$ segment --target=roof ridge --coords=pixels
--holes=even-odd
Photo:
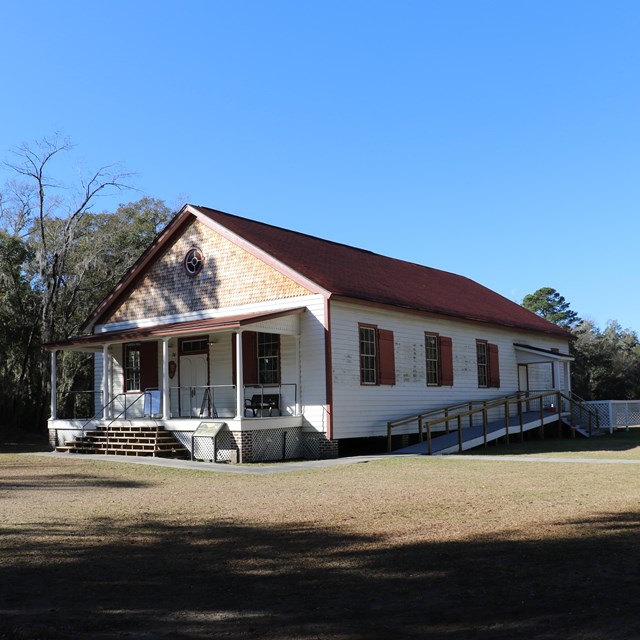
[[[415,266],[420,268],[452,275],[473,281],[466,276],[442,269],[426,265],[413,261],[395,257],[366,249],[349,244],[315,236],[311,234],[291,229],[241,216],[201,205],[189,205],[200,210],[209,211],[252,224],[261,225],[279,231],[304,237],[312,240],[334,245],[384,259]]]

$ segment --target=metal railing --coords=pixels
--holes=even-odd
[[[489,421],[504,420],[506,440],[508,444],[512,416],[517,415],[521,439],[523,435],[523,417],[525,413],[538,412],[540,419],[540,428],[543,429],[545,422],[545,409],[560,414],[569,412],[572,429],[577,415],[581,423],[586,415],[589,437],[593,432],[594,425],[599,429],[599,418],[597,414],[586,407],[577,399],[559,390],[537,392],[521,392],[489,400],[468,402],[405,417],[387,422],[387,451],[392,451],[392,432],[394,428],[417,423],[419,442],[423,442],[426,433],[428,453],[432,454],[432,437],[434,433],[457,431],[459,452],[463,451],[463,435],[464,421],[471,427],[481,420],[484,445],[486,446]],[[452,429],[450,423],[456,421]]]
[[[170,418],[192,418],[215,417],[228,414],[230,418],[235,415],[235,385],[198,385],[194,386],[175,386],[169,388]]]
[[[145,405],[148,400],[151,407],[152,401],[152,393],[156,389],[148,389],[136,395],[131,402],[127,402],[127,397],[133,394],[121,393],[116,395],[110,401],[95,412],[93,416],[81,424],[81,437],[84,444],[85,431],[86,427],[92,422],[100,417],[107,421],[108,410],[116,405],[117,401],[121,403],[122,408],[116,416],[111,418],[105,429],[106,437],[105,454],[107,453],[109,441],[109,427],[117,420],[124,415],[127,420],[127,411],[137,404],[142,399],[144,399]],[[124,397],[124,403],[122,400]]]
[[[236,385],[201,385],[197,386],[175,386],[170,388],[170,418],[184,418],[199,419],[207,417],[227,417],[232,418],[238,415],[237,406]],[[243,402],[240,415],[248,417],[262,418],[278,415],[297,415],[299,410],[297,384],[293,383],[282,383],[280,384],[258,384],[244,385],[242,398]],[[250,404],[254,396],[259,396],[255,403],[255,415],[246,415],[249,413],[254,414],[253,409],[249,412]]]
[[[274,410],[278,412],[275,415],[297,415],[298,411],[297,384],[293,383],[281,383],[277,384],[260,384],[244,385],[244,392],[243,396],[244,400],[243,415],[247,417],[259,418],[270,417],[274,415]],[[249,412],[253,415],[247,416]]]

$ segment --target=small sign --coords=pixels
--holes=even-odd
[[[215,437],[223,427],[227,426],[227,422],[201,422],[193,434],[193,437]]]

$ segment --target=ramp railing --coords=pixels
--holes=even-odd
[[[464,443],[463,428],[481,424],[484,444],[486,447],[489,422],[504,420],[506,440],[508,444],[512,417],[517,415],[521,439],[524,432],[524,414],[534,412],[539,416],[541,433],[545,423],[545,418],[549,413],[568,414],[570,425],[574,427],[574,416],[578,415],[581,421],[586,418],[588,425],[588,434],[592,435],[594,425],[599,429],[599,416],[574,397],[558,390],[550,390],[539,392],[521,392],[489,400],[472,401],[392,420],[387,423],[387,451],[392,451],[392,437],[394,428],[415,424],[417,428],[419,442],[423,442],[426,436],[428,454],[433,454],[432,441],[434,434],[449,433],[453,430],[458,432],[458,449],[462,452]]]

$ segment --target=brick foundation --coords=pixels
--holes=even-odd
[[[337,458],[339,454],[338,440],[328,440],[325,435],[320,433],[304,433],[304,452],[303,457],[306,459],[330,459]]]
[[[232,432],[238,446],[239,454],[239,463],[249,463],[253,462],[253,432],[243,432]]]
[[[339,444],[338,440],[329,440],[323,437],[320,441],[320,459],[330,459],[337,458],[339,454]]]

